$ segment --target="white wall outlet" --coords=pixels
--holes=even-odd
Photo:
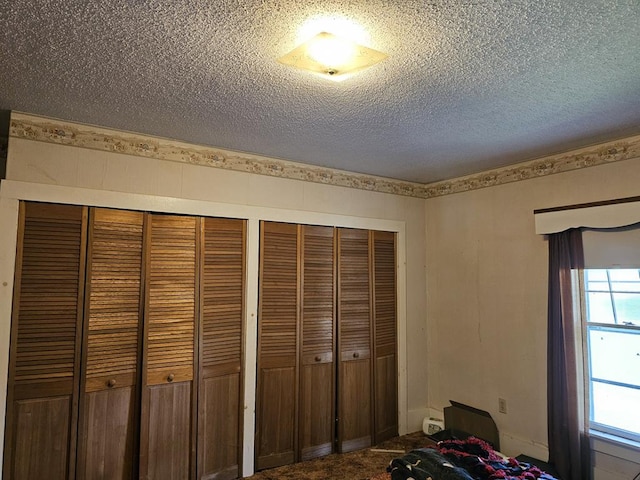
[[[506,399],[502,398],[498,398],[498,409],[499,413],[506,414],[507,414],[507,404]]]

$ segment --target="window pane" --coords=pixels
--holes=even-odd
[[[589,269],[585,271],[587,282],[593,281],[602,281],[607,282],[607,270],[605,269]]]
[[[615,304],[617,321],[618,324],[629,323],[637,325],[640,325],[640,294],[636,294],[614,293],[613,295]]]
[[[639,274],[640,270],[636,269],[610,269],[609,274],[611,281],[616,282],[620,281],[631,282],[640,282],[640,276]]]
[[[596,382],[592,382],[592,416],[591,421],[597,422],[616,428],[640,434],[640,415],[637,414],[640,403],[640,390],[620,387]]]
[[[589,292],[587,295],[587,314],[588,316],[587,321],[601,323],[615,323],[614,317],[612,309],[611,298],[609,293],[601,293]]]
[[[590,291],[609,292],[609,283],[605,281],[604,282],[598,281],[589,281],[587,286],[587,290]]]
[[[640,439],[640,417],[637,413],[640,405],[640,330],[624,327],[625,322],[640,325],[640,269],[609,269],[585,270],[585,290],[589,376],[591,395],[591,416],[592,428],[624,437],[635,439]],[[599,323],[608,325],[590,325],[590,323]]]
[[[592,378],[634,385],[640,387],[640,332],[617,332],[607,328],[589,327],[589,351],[591,375]]]

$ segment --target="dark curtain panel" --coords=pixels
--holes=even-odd
[[[584,405],[582,395],[582,381],[577,350],[581,344],[579,325],[575,313],[579,307],[579,297],[575,292],[572,269],[583,268],[584,261],[581,230],[571,229],[549,236],[548,348],[548,415],[549,463],[555,466],[562,480],[587,480],[591,478],[590,451],[588,432],[584,423]]]

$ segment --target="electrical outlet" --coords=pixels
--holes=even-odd
[[[507,404],[506,399],[502,398],[498,398],[498,407],[499,413],[507,414]]]

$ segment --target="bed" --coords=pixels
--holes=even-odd
[[[489,413],[457,402],[451,402],[452,406],[444,409],[446,429],[428,437],[425,447],[413,450],[392,460],[384,473],[375,476],[370,480],[553,480],[559,480],[553,475],[533,463],[507,457],[499,452],[499,437],[497,428]]]

